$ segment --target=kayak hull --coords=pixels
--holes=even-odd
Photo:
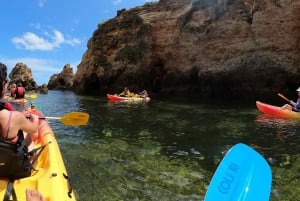
[[[52,129],[46,120],[41,120],[40,118],[39,123],[38,138],[34,140],[32,144],[36,148],[41,146],[46,145],[34,166],[37,171],[32,170],[31,176],[25,178],[14,180],[14,187],[18,201],[26,201],[25,191],[27,188],[31,189],[35,189],[39,191],[43,196],[44,200],[51,201],[76,201],[75,195],[71,188],[68,178],[68,176],[62,157],[58,144]],[[0,182],[0,199],[3,199],[6,191],[8,180],[1,177]],[[39,110],[35,109],[27,109],[22,112],[25,114],[35,114],[39,116],[44,117],[44,115]]]
[[[275,106],[269,104],[263,103],[259,101],[256,101],[256,105],[259,111],[260,111],[265,114],[271,115],[276,117],[288,119],[300,119],[300,112],[296,112],[286,109],[282,109],[281,107]]]
[[[144,101],[146,102],[150,101],[150,97],[124,97],[116,95],[111,94],[107,94],[107,98],[111,101],[117,101],[132,102]]]

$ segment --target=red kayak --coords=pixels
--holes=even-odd
[[[275,106],[260,102],[261,101],[256,101],[256,105],[259,111],[263,112],[261,113],[272,115],[281,118],[296,119],[300,119],[300,112],[296,112],[286,109],[282,109],[281,107]]]
[[[142,97],[138,96],[126,97],[121,96],[114,94],[116,95],[111,94],[107,94],[107,98],[111,101],[119,101],[132,102],[143,101],[147,102],[150,101],[150,97]]]

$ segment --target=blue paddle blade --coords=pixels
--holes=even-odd
[[[266,161],[261,155],[251,148],[244,144],[240,143],[235,145],[228,151],[216,170],[210,183],[204,199],[204,201],[269,201],[272,182],[272,175],[270,167]]]

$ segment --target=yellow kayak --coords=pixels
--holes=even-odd
[[[45,145],[43,150],[34,165],[35,170],[32,169],[31,176],[25,178],[19,179],[14,180],[13,186],[18,201],[26,201],[25,192],[27,188],[34,189],[38,190],[43,196],[45,201],[75,201],[76,199],[73,191],[69,182],[68,176],[57,141],[51,127],[50,126],[45,119],[40,119],[39,135],[38,139],[34,140],[33,144],[35,148]],[[0,200],[4,198],[6,191],[7,191],[8,179],[0,179]],[[29,114],[31,113],[36,114],[41,117],[44,117],[42,113],[38,110],[34,108],[30,108],[23,111],[24,114]]]
[[[23,104],[27,103],[27,99],[23,98],[19,99],[15,99],[9,96],[5,96],[4,99],[10,102],[19,104]]]

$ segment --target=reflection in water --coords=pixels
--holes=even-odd
[[[268,139],[270,144],[274,144],[267,149],[262,150],[272,168],[273,177],[272,194],[272,200],[280,201],[284,200],[288,201],[293,200],[300,200],[299,191],[299,184],[300,186],[299,177],[300,164],[299,157],[299,151],[300,133],[299,120],[283,119],[278,118],[266,115],[258,115],[255,121],[259,124],[258,129],[263,129],[273,134]]]

